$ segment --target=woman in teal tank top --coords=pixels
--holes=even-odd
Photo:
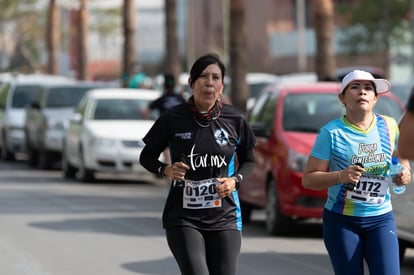
[[[345,109],[345,115],[326,124],[320,131],[313,147],[305,169],[302,182],[304,187],[315,190],[328,190],[328,195],[323,214],[323,239],[336,275],[364,275],[364,258],[367,263],[370,274],[381,275],[391,275],[400,274],[399,263],[398,238],[392,210],[391,195],[389,186],[389,166],[393,156],[398,156],[397,146],[399,133],[398,125],[393,118],[372,112],[380,94],[388,92],[392,86],[386,79],[375,79],[370,73],[356,69],[344,77],[338,97]],[[405,185],[411,183],[411,175],[408,159],[398,158],[404,170],[393,179],[399,185]]]

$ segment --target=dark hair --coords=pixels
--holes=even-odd
[[[164,74],[164,87],[167,88],[174,88],[175,86],[175,80],[174,75],[170,74],[171,73],[168,73]]]
[[[222,77],[222,81],[224,81],[225,71],[225,67],[223,63],[220,59],[218,55],[213,53],[209,53],[199,57],[194,63],[191,68],[190,73],[190,86],[192,86],[195,81],[199,78],[204,69],[208,66],[212,64],[217,64],[220,68]]]

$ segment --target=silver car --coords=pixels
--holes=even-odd
[[[34,102],[28,106],[24,125],[29,164],[32,166],[37,166],[42,169],[48,169],[56,162],[60,161],[61,157],[65,125],[74,112],[75,108],[87,91],[92,89],[105,87],[105,83],[91,82],[78,82],[74,83],[43,85],[42,86]]]
[[[13,160],[16,153],[26,153],[25,143],[24,122],[26,114],[26,108],[37,96],[40,86],[49,83],[65,83],[72,82],[75,80],[61,76],[59,76],[36,74],[30,75],[18,75],[10,77],[3,82],[0,89],[0,146],[1,158],[4,160]]]

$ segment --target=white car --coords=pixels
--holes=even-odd
[[[266,73],[252,72],[246,74],[246,81],[248,85],[249,89],[249,97],[247,100],[246,110],[250,110],[251,108],[254,104],[256,98],[265,87],[270,84],[275,83],[279,81],[279,77],[277,75]]]
[[[63,144],[62,167],[64,177],[69,178],[76,177],[79,181],[92,182],[95,178],[95,173],[102,172],[120,174],[136,174],[149,175],[148,171],[139,164],[139,156],[144,146],[142,139],[153,124],[157,114],[152,113],[151,118],[142,117],[142,110],[153,100],[162,95],[158,90],[146,89],[112,88],[114,89],[94,89],[89,91],[79,103],[66,131]]]

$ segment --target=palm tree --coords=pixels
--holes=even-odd
[[[127,88],[127,84],[130,66],[136,61],[136,56],[135,49],[136,51],[135,41],[136,18],[135,20],[136,13],[135,6],[135,0],[124,0],[123,5],[123,17],[122,15],[123,21],[124,38],[123,57],[123,86]]]
[[[319,80],[333,80],[336,78],[335,73],[336,64],[333,46],[334,11],[333,0],[311,0],[312,7],[311,5],[313,16],[313,24],[315,32],[316,38],[316,48],[315,69]]]
[[[51,74],[59,74],[59,57],[58,59],[60,45],[59,44],[60,31],[59,30],[59,11],[57,5],[56,0],[50,0],[48,14],[48,20],[46,37],[46,41],[48,53],[47,72]]]
[[[78,39],[79,63],[79,73],[78,78],[82,80],[87,80],[88,78],[88,62],[87,45],[88,27],[87,29],[88,21],[88,14],[86,9],[87,1],[88,0],[80,0],[79,17],[78,33],[79,41]]]
[[[173,74],[177,82],[180,73],[181,72],[180,65],[178,49],[177,29],[176,6],[176,0],[165,0],[165,4],[166,18],[165,22],[166,24],[166,52],[165,71]]]
[[[247,47],[245,21],[245,16],[243,0],[231,0],[230,5],[230,37],[229,44],[230,48],[231,90],[231,98],[233,105],[237,107],[244,112],[246,111],[246,104],[249,94],[248,87],[246,82],[247,64]]]

